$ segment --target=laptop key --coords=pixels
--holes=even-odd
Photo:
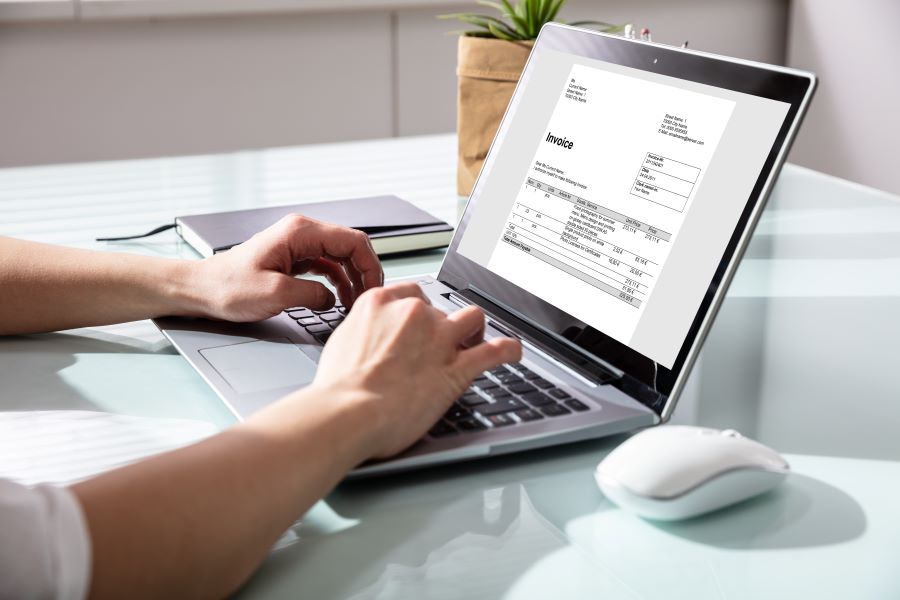
[[[539,391],[535,391],[523,395],[522,398],[529,404],[533,406],[540,406],[552,404],[556,404],[554,400],[543,393]]]
[[[289,314],[312,314],[312,311],[310,309],[303,307],[295,307],[291,308],[284,309]]]
[[[318,324],[314,324],[306,327],[306,331],[312,334],[315,334],[329,332],[329,334],[332,330],[328,325],[319,323]]]
[[[518,400],[510,397],[511,398],[502,398],[493,403],[480,405],[474,409],[483,416],[487,417],[496,414],[504,413],[522,409],[528,408],[525,404]]]
[[[509,366],[511,366],[526,379],[531,379],[539,377],[539,375],[520,363],[514,363]]]
[[[508,371],[504,374],[501,374],[496,376],[499,381],[503,384],[511,384],[522,381],[521,377]]]
[[[531,380],[532,384],[542,389],[547,389],[555,387],[552,383],[542,378],[538,378]]]
[[[589,410],[588,406],[575,398],[571,398],[565,401],[565,405],[572,409],[576,411],[581,412]]]
[[[451,425],[445,421],[441,421],[431,428],[428,433],[433,437],[442,437],[454,434],[458,431]]]
[[[307,326],[316,324],[320,322],[318,318],[313,315],[308,316],[301,316],[295,317],[297,323],[303,326]]]
[[[330,322],[341,321],[344,317],[340,314],[336,312],[332,312],[328,313],[324,313],[319,315],[320,319],[326,322]]]
[[[465,408],[458,406],[454,405],[445,413],[444,418],[452,422],[458,421],[464,418],[467,418],[471,416],[471,412]]]
[[[496,383],[489,380],[484,381],[476,381],[475,385],[480,389],[487,392],[500,386]]]
[[[520,420],[524,422],[540,420],[544,418],[540,413],[532,409],[523,409],[525,410],[516,411],[514,414],[518,416]]]
[[[536,388],[530,384],[526,382],[519,382],[508,386],[509,390],[517,394],[527,394],[525,393],[536,391]]]
[[[511,398],[512,396],[509,392],[502,388],[496,387],[483,391],[491,398],[496,399],[507,398]]]
[[[497,414],[489,417],[488,419],[494,427],[499,427],[516,424],[515,422],[511,417],[506,414]]]
[[[477,394],[473,394],[471,397],[467,394],[463,396],[457,401],[463,406],[468,407],[475,407],[479,405],[485,404],[489,401]]]
[[[330,330],[329,332],[321,333],[314,335],[315,339],[324,345],[330,337],[332,332]]]
[[[487,426],[477,420],[472,418],[467,418],[469,419],[464,419],[456,423],[456,427],[461,431],[466,432],[470,432],[482,430],[487,429]]]
[[[565,391],[558,388],[548,389],[547,393],[554,397],[558,399],[563,400],[570,398],[570,395]]]
[[[564,415],[567,414],[571,414],[570,410],[563,406],[558,404],[551,404],[553,405],[542,406],[540,410],[544,414],[551,417]]]

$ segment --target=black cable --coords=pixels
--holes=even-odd
[[[172,229],[176,227],[175,223],[171,223],[156,228],[151,231],[144,234],[138,235],[119,237],[98,238],[94,241],[101,242],[109,242],[133,240],[152,236],[165,231]]]

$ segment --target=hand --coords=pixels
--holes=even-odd
[[[402,451],[421,437],[465,390],[471,381],[487,369],[521,359],[520,341],[510,338],[497,338],[483,342],[484,314],[478,307],[468,307],[448,315],[432,307],[416,284],[407,283],[367,291],[358,301],[354,309],[331,337],[323,352],[313,386],[318,394],[336,398],[351,398],[371,412],[363,458],[384,458]]]
[[[337,291],[342,303],[349,308],[364,291],[383,284],[383,271],[367,236],[359,231],[318,221],[298,215],[289,215],[244,243],[197,263],[194,294],[202,304],[201,316],[238,322],[256,321],[274,316],[286,308],[300,306],[318,310],[333,307],[335,296],[321,283],[294,277],[306,273],[325,276]]]

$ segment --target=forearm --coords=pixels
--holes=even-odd
[[[277,538],[302,514],[335,485],[349,469],[365,458],[365,437],[372,426],[354,404],[333,391],[308,388],[267,409],[249,421],[204,442],[154,458],[79,484],[73,488],[85,511],[92,539],[93,560],[92,597],[115,596],[124,589],[149,598],[176,594],[180,597],[222,597],[237,588],[260,562]]]
[[[193,296],[190,286],[194,262],[126,254],[110,253],[59,247],[7,238],[0,239],[0,335],[42,332],[139,320],[162,315],[183,315],[196,313],[199,300]]]

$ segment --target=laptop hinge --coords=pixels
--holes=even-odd
[[[476,304],[484,310],[495,328],[519,338],[530,347],[592,385],[607,384],[622,378],[624,373],[620,370],[599,360],[595,357],[588,356],[574,347],[549,334],[542,328],[511,312],[482,291],[471,287],[442,295],[449,300],[461,305]]]

